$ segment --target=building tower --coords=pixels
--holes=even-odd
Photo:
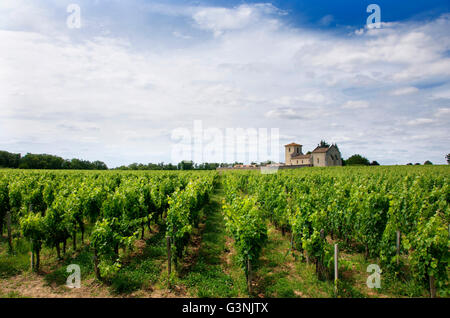
[[[302,145],[294,143],[290,143],[290,144],[285,145],[285,165],[292,165],[291,160],[291,158],[292,156],[303,155],[302,150]]]

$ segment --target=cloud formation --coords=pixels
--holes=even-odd
[[[342,107],[342,108],[347,109],[358,109],[367,108],[369,107],[369,103],[367,101],[363,100],[349,100],[351,101],[347,101]]]
[[[248,4],[230,8],[160,4],[139,6],[139,12],[130,13],[138,25],[127,31],[131,27],[125,11],[123,20],[115,20],[124,30],[117,32],[110,19],[81,2],[83,25],[87,26],[79,30],[69,30],[65,25],[66,12],[63,5],[5,0],[0,5],[0,13],[7,18],[0,23],[0,149],[21,152],[47,152],[69,157],[104,160],[110,166],[138,162],[170,161],[173,129],[181,127],[192,129],[193,120],[202,120],[205,127],[227,128],[248,127],[280,128],[281,144],[296,141],[304,145],[305,150],[311,150],[321,139],[338,143],[344,156],[361,153],[384,164],[403,164],[410,161],[444,163],[448,149],[442,147],[449,143],[450,76],[449,37],[450,15],[446,14],[432,21],[411,21],[383,24],[382,28],[339,34],[293,26],[284,21],[287,13],[268,4]],[[155,32],[140,32],[140,24]]]

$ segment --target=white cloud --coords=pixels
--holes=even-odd
[[[418,119],[411,120],[407,122],[408,125],[412,125],[413,126],[417,125],[430,124],[434,122],[435,121],[434,119],[426,118],[416,118]]]
[[[347,101],[342,107],[344,109],[359,109],[368,108],[369,106],[369,102],[362,100],[349,100],[351,101]]]
[[[415,87],[405,87],[397,89],[396,89],[391,92],[391,95],[396,96],[406,95],[416,93],[420,90],[419,89]]]
[[[138,35],[131,31],[139,40],[111,33],[106,37],[85,33],[69,33],[66,29],[60,30],[51,23],[41,28],[39,22],[22,25],[7,18],[0,23],[0,150],[45,152],[104,160],[111,166],[135,161],[148,162],[167,161],[170,156],[170,131],[177,127],[192,128],[193,119],[202,119],[205,126],[222,128],[231,127],[278,127],[282,135],[305,145],[305,149],[312,149],[321,139],[342,143],[340,148],[346,156],[364,150],[366,157],[380,159],[379,154],[400,148],[414,134],[418,124],[423,131],[409,154],[394,153],[382,163],[402,163],[419,152],[428,155],[429,146],[444,151],[441,146],[448,143],[449,110],[445,103],[447,84],[440,90],[414,89],[418,83],[448,82],[450,37],[446,31],[450,25],[448,15],[426,23],[406,22],[387,25],[382,29],[344,37],[324,32],[315,32],[304,28],[293,28],[283,22],[283,13],[271,5],[242,5],[234,8],[188,7],[153,6],[150,11],[177,21],[163,35],[156,32]],[[50,21],[45,13],[35,10],[37,21]],[[0,13],[7,12],[2,1]],[[349,112],[355,109],[364,109],[364,112]],[[433,162],[444,161],[435,156]],[[366,142],[362,145],[357,142],[362,139]]]
[[[450,108],[440,108],[436,111],[435,116],[440,117],[442,117],[450,115]]]
[[[438,89],[433,92],[431,98],[434,99],[449,99],[450,101],[450,87],[443,87],[443,89]]]
[[[304,92],[303,95],[293,96],[284,96],[277,98],[273,100],[273,103],[277,105],[289,106],[293,106],[305,104],[328,104],[331,102],[330,101],[327,97],[320,93],[306,92]]]
[[[216,36],[217,36],[228,30],[239,30],[244,28],[261,24],[262,20],[263,20],[272,24],[277,24],[277,20],[267,19],[264,16],[275,14],[283,14],[283,12],[270,4],[258,4],[250,5],[244,4],[232,9],[216,7],[207,7],[201,8],[193,14],[193,18],[200,28],[213,31]]]
[[[268,111],[265,115],[268,118],[278,118],[290,120],[300,119],[305,118],[301,116],[299,111],[292,108],[288,108],[284,107],[273,110]]]
[[[191,39],[192,37],[188,35],[186,35],[182,33],[177,31],[173,31],[172,33],[175,37],[185,39]]]
[[[55,19],[50,10],[46,10],[43,6],[33,1],[33,2],[21,0],[2,0],[0,7],[0,14],[2,18],[0,21],[0,29],[3,28],[28,31],[51,32],[55,26]]]

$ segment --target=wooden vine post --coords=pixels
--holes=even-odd
[[[337,295],[338,291],[338,252],[339,254],[338,248],[338,244],[335,244],[334,247],[334,287],[335,295]]]
[[[31,271],[35,270],[35,268],[34,264],[35,260],[34,249],[33,241],[31,238],[30,242],[31,248],[31,260],[30,258],[31,266]],[[32,209],[32,205],[30,202],[28,208],[30,212],[34,211]]]
[[[247,261],[247,282],[249,295],[253,294],[252,293],[252,283],[251,285],[252,277],[252,269],[250,259],[248,256]]]
[[[39,271],[40,263],[40,251],[37,247],[35,253],[36,253],[35,257],[36,255],[35,271]]]
[[[431,298],[435,298],[436,296],[436,291],[435,280],[434,276],[429,276],[430,292],[430,294]]]
[[[6,215],[6,219],[7,227],[8,237],[9,251],[11,252],[13,251],[12,238],[11,221],[11,213],[9,210]]]
[[[172,287],[170,285],[171,267],[171,238],[172,237],[168,236],[166,238],[167,243],[167,247],[168,263],[168,288]]]
[[[316,273],[318,276],[319,280],[323,280],[324,271],[323,267],[323,256],[320,256],[318,259],[316,256],[315,260],[316,266]],[[323,241],[325,238],[325,234],[324,229],[321,229],[320,232],[320,237]]]
[[[399,265],[400,249],[400,240],[401,234],[399,230],[397,230],[396,235],[397,233],[396,242],[396,253],[397,257],[396,259],[397,265]]]
[[[293,242],[294,236],[292,231],[291,234],[290,248],[292,256],[295,258],[294,248],[294,244]]]
[[[290,253],[294,258],[295,260],[296,258],[296,256],[294,252],[293,239],[293,233],[291,232],[290,244],[290,248],[289,249],[284,257],[284,260]]]
[[[34,269],[34,253],[33,242],[32,240],[30,241],[31,245],[31,252],[30,263],[31,271],[35,270]]]
[[[101,276],[100,273],[98,266],[99,261],[98,260],[97,249],[94,249],[94,269],[95,275],[98,280],[101,280]]]

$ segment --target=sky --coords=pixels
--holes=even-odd
[[[185,158],[173,155],[181,140],[174,138],[174,131],[193,131],[194,123],[201,121],[202,127],[224,132],[230,128],[279,129],[278,156],[284,161],[284,144],[295,142],[303,145],[303,151],[313,150],[322,139],[337,144],[344,158],[357,153],[386,165],[431,161],[436,164],[446,164],[445,155],[450,152],[450,6],[448,1],[359,1],[355,0],[275,1],[240,1],[48,0],[44,1],[2,0],[0,4],[0,149],[16,153],[47,153],[69,158],[104,161],[109,167],[139,163],[178,162]],[[367,27],[367,6],[373,3],[380,7],[380,28]],[[67,10],[70,3],[80,7],[80,28],[73,27],[72,10]]]

